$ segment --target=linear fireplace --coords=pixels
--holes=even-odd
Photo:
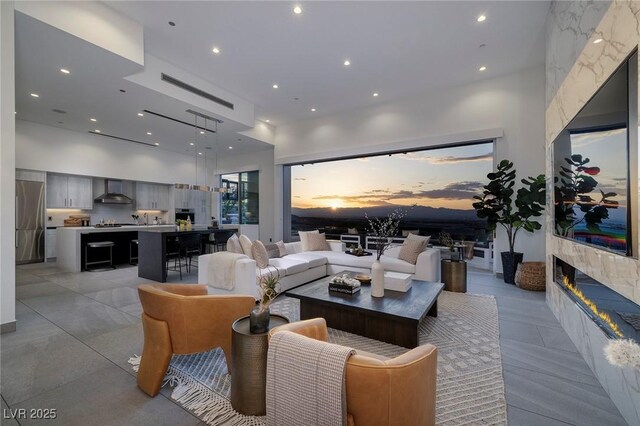
[[[569,264],[554,256],[554,278],[556,283],[598,326],[610,338],[628,338],[640,343],[640,306],[633,302]]]

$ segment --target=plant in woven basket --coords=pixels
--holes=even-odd
[[[379,261],[382,255],[392,244],[392,238],[397,235],[397,234],[401,220],[407,214],[407,210],[401,208],[397,208],[386,217],[382,218],[369,218],[365,212],[365,217],[368,222],[367,232],[375,237],[376,245],[376,252],[377,260]]]

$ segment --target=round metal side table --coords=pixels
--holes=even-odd
[[[448,259],[441,259],[441,279],[445,286],[443,290],[454,292],[459,292],[466,293],[467,289],[467,263],[461,260],[457,261]]]
[[[231,395],[230,402],[235,411],[244,415],[261,416],[266,414],[266,373],[268,342],[268,333],[252,334],[249,330],[249,315],[235,321],[232,326],[232,342]],[[271,313],[270,318],[269,330],[290,322],[286,317]]]

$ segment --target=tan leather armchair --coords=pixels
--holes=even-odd
[[[349,358],[346,369],[346,393],[348,420],[348,426],[403,426],[435,426],[435,413],[437,366],[437,348],[427,343],[395,358],[384,361],[357,354]],[[316,318],[280,326],[270,331],[269,336],[284,330],[291,331],[317,340],[327,341],[326,321],[322,318]]]
[[[227,361],[227,366],[231,366],[231,326],[234,321],[248,314],[255,305],[255,297],[246,295],[209,295],[205,284],[145,285],[138,286],[138,292],[143,309],[142,320],[144,335],[144,346],[137,378],[138,387],[152,397],[158,393],[173,354],[189,354],[207,351],[220,346],[223,350]]]

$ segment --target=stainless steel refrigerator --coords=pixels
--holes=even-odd
[[[40,182],[20,180],[16,180],[16,264],[44,262],[44,183]]]

